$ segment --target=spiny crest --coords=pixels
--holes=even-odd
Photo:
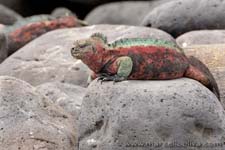
[[[89,44],[90,42],[89,41],[84,39],[85,40],[77,40],[73,43],[74,47],[83,47]]]
[[[91,35],[91,38],[97,38],[101,40],[106,44],[107,42],[107,37],[101,33],[95,33]]]
[[[160,40],[158,39],[142,38],[124,38],[126,39],[121,39],[114,42],[110,44],[109,43],[109,47],[115,48],[122,47],[140,46],[161,46],[171,48],[175,48],[180,50],[178,46],[174,43],[169,41]]]

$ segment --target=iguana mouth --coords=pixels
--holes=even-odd
[[[72,54],[74,55],[72,56],[79,57],[79,53],[74,53],[76,54]]]
[[[72,56],[78,59],[82,58],[81,57],[81,55],[79,51],[74,48],[72,48],[71,51]]]
[[[82,58],[80,53],[73,53],[73,56],[78,59],[81,59]]]

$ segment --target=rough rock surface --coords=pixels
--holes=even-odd
[[[161,4],[172,0],[153,0],[151,1],[131,1],[125,2],[127,1],[110,3],[102,5],[101,5],[96,8],[87,15],[85,19],[89,24],[106,24],[104,23],[111,24],[118,24],[135,25],[139,25],[148,12],[154,8],[155,7]]]
[[[132,148],[140,150],[147,150],[157,148],[153,146],[159,145],[157,150],[167,150],[170,148],[165,144],[175,142],[179,144],[183,144],[189,142],[200,143],[219,143],[224,146],[223,148],[215,146],[221,150],[225,148],[224,141],[225,139],[225,113],[223,108],[214,94],[195,80],[184,78],[180,78],[182,79],[158,81],[126,81],[113,84],[113,82],[106,82],[102,83],[95,81],[92,82],[89,87],[86,95],[83,100],[79,122],[79,150],[89,150],[93,149],[104,150],[129,150]],[[181,150],[199,150],[199,148],[186,146]],[[180,147],[172,147],[172,150],[180,150]]]
[[[142,22],[142,25],[149,26],[161,29],[169,33],[175,37],[176,37],[186,32],[194,30],[205,29],[224,29],[225,27],[225,17],[224,13],[225,9],[225,1],[221,0],[197,0],[199,1],[193,0],[177,0],[167,3],[166,3],[157,7],[151,11],[149,13]]]
[[[190,46],[196,45],[211,44],[224,44],[225,42],[225,30],[201,30],[197,31],[194,31],[188,32],[178,37],[177,38],[176,40],[177,44],[184,48]]]
[[[13,24],[20,19],[22,19],[22,16],[21,16],[12,10],[0,4],[0,23],[6,25],[11,25]]]
[[[175,40],[168,34],[160,30],[143,27],[126,26],[108,25],[98,25],[96,26],[92,26],[80,28],[58,30],[50,32],[36,39],[28,44],[6,59],[0,66],[0,75],[8,75],[16,77],[20,79],[24,80],[33,85],[38,85],[47,82],[51,82],[56,81],[69,83],[79,85],[86,86],[89,72],[86,65],[85,65],[79,61],[77,61],[71,56],[70,51],[71,46],[74,41],[80,39],[87,38],[95,32],[101,32],[108,36],[110,41],[119,40],[117,39],[128,37],[149,37],[171,41],[175,42]]]
[[[8,54],[7,43],[7,39],[4,33],[0,32],[0,64],[6,57],[7,59]]]
[[[84,96],[86,92],[86,88],[66,83],[54,82],[50,82],[52,83],[45,83],[40,85],[36,87],[38,91],[47,97],[51,100],[56,104],[62,107],[66,112],[70,113],[75,121],[77,121],[79,116],[81,104]]]
[[[197,45],[191,46],[184,48],[184,52],[188,55],[191,56],[191,55],[196,57],[200,60],[205,64],[207,65],[217,82],[220,92],[221,101],[225,109],[225,58],[225,44],[211,44],[209,45]]]
[[[1,150],[46,150],[54,150],[60,150],[64,149],[69,150],[73,150],[76,145],[77,139],[77,132],[73,126],[71,116],[64,112],[62,108],[54,104],[49,100],[38,93],[34,87],[23,81],[19,80],[15,78],[5,76],[1,76],[0,79],[0,119],[0,144]]]

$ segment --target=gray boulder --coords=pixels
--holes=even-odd
[[[168,34],[163,31],[157,29],[153,29],[145,27],[126,26],[116,25],[99,25],[95,26],[90,26],[81,28],[65,29],[58,30],[50,32],[32,41],[9,57],[5,61],[0,64],[0,75],[8,75],[13,76],[26,81],[31,84],[35,86],[43,83],[50,82],[63,82],[83,86],[87,86],[87,82],[90,71],[81,61],[78,61],[73,58],[70,53],[70,50],[74,41],[79,39],[88,38],[92,34],[96,32],[100,32],[106,34],[110,42],[117,40],[121,38],[132,37],[150,37],[158,39],[163,39],[169,41],[175,42],[175,40]]]
[[[215,146],[213,148],[220,150],[224,149],[225,131],[225,111],[214,94],[195,80],[184,78],[180,78],[182,79],[158,81],[126,81],[113,84],[113,82],[103,82],[102,84],[96,80],[91,83],[89,87],[86,95],[83,100],[79,122],[79,150],[90,150],[94,149],[103,150],[128,150],[132,149],[145,150],[153,149],[162,150],[181,150],[181,147],[178,145],[183,145],[182,150],[200,150],[199,147],[191,147],[190,143],[201,144],[209,143],[214,144],[220,143],[219,147]]]
[[[175,37],[176,37],[186,32],[194,30],[207,29],[224,29],[225,27],[225,18],[224,14],[225,8],[225,4],[223,0],[197,0],[199,1],[193,0],[176,0],[159,6],[149,12],[149,13],[144,19],[141,24],[145,26],[147,26],[161,29],[169,33]]]
[[[197,45],[214,44],[224,44],[225,42],[225,30],[200,30],[198,31],[194,31],[188,32],[176,38],[177,44],[184,48],[190,46]]]
[[[8,8],[3,5],[0,4],[0,24],[9,25],[10,25],[14,24],[17,20],[22,19],[22,16],[21,16],[12,10]]]
[[[72,11],[64,7],[57,7],[59,8],[55,8],[51,13],[52,16],[55,17],[70,16],[75,15]]]
[[[139,25],[149,11],[150,10],[159,5],[166,2],[170,1],[172,0],[153,0],[151,1],[131,1],[125,2],[127,1],[120,2],[108,3],[97,7],[88,14],[85,19],[89,24],[118,24],[135,25]]]
[[[75,129],[70,115],[63,111],[63,109],[53,103],[45,97],[38,93],[34,87],[23,81],[19,80],[15,78],[5,76],[1,76],[0,79],[0,119],[0,144],[1,150],[40,150],[49,149],[60,150],[64,149],[69,150],[73,150],[77,143],[77,133]]]
[[[76,85],[65,83],[56,82],[53,82],[49,83],[45,83],[40,85],[36,87],[37,91],[38,91],[45,96],[51,100],[56,104],[62,107],[66,112],[70,113],[74,120],[75,121],[77,121],[79,116],[81,104],[84,96],[86,92],[86,88],[81,87]]]

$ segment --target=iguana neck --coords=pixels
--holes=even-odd
[[[104,46],[103,48],[101,44],[97,44],[96,47],[96,53],[89,53],[85,54],[84,58],[82,58],[82,60],[90,69],[96,73],[99,73],[103,66],[104,66],[103,62],[104,64],[103,60],[105,47],[104,49]]]
[[[120,47],[124,47],[141,46],[156,46],[168,48],[175,49],[178,51],[182,51],[175,43],[167,41],[159,40],[155,39],[143,38],[132,38],[128,39],[129,38],[125,39],[118,40],[110,44],[108,44],[109,49],[115,49]]]

